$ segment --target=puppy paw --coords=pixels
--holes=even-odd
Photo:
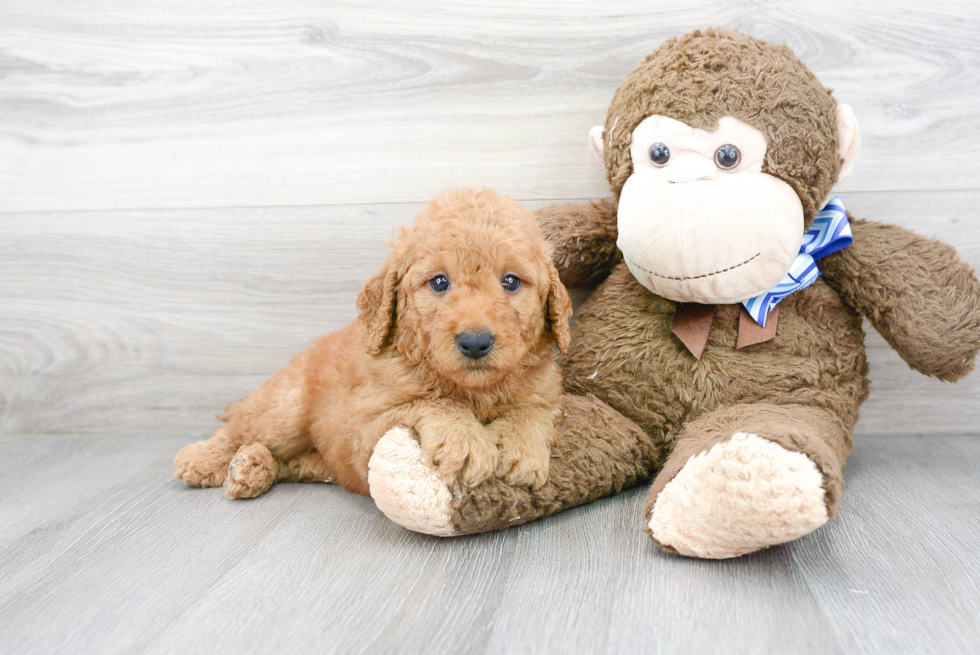
[[[250,444],[242,446],[227,467],[227,474],[224,482],[225,494],[230,499],[250,498],[258,496],[267,491],[275,481],[276,475],[276,464],[271,452],[264,446],[260,444]]]
[[[438,473],[448,485],[454,484],[457,478],[466,486],[475,486],[486,480],[494,473],[499,461],[499,453],[495,437],[485,428],[479,426],[472,429],[456,431],[450,434],[428,435],[422,439],[422,452],[425,463]]]
[[[501,434],[500,439],[501,458],[496,470],[497,475],[510,485],[515,486],[530,486],[532,490],[537,490],[546,483],[548,477],[550,458],[550,450],[545,440],[530,438],[525,435],[513,435]]]
[[[174,475],[189,486],[204,487],[213,487],[220,486],[224,483],[228,466],[231,455],[215,447],[211,440],[206,440],[191,444],[181,449],[174,459]]]

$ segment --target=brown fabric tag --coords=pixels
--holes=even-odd
[[[765,342],[774,338],[776,335],[778,320],[778,305],[768,313],[765,327],[760,326],[751,316],[743,305],[741,308],[736,349],[741,349],[741,348]]]
[[[699,360],[706,345],[716,309],[716,305],[705,305],[694,303],[677,303],[674,315],[672,319],[670,328],[671,332],[677,336],[695,358]]]

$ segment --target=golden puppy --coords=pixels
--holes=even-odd
[[[416,429],[426,462],[451,485],[458,479],[472,487],[495,473],[511,484],[538,487],[547,479],[550,451],[560,419],[560,377],[551,343],[564,353],[568,347],[571,305],[532,213],[489,190],[463,189],[448,193],[426,207],[411,227],[402,230],[381,271],[368,280],[358,297],[359,319],[345,329],[321,338],[243,400],[231,404],[219,418],[226,422],[210,439],[186,446],[176,456],[174,474],[190,486],[224,486],[229,498],[257,497],[278,481],[331,481],[368,496],[368,463],[376,443],[390,429],[401,425]]]

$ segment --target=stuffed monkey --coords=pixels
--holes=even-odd
[[[643,522],[653,541],[668,551],[704,558],[729,558],[796,539],[831,521],[841,502],[843,472],[859,410],[869,391],[862,319],[866,318],[914,370],[951,382],[969,373],[980,344],[980,283],[949,245],[894,226],[849,217],[840,198],[829,199],[831,187],[850,172],[861,141],[852,108],[839,104],[790,50],[737,32],[711,29],[668,41],[645,60],[615,92],[605,124],[591,131],[592,148],[604,161],[613,199],[584,206],[553,206],[537,213],[565,285],[597,288],[581,308],[568,356],[563,361],[565,419],[546,484],[537,491],[492,480],[474,488],[448,487],[424,466],[412,436],[403,430],[391,431],[376,448],[371,467],[371,494],[387,516],[414,530],[443,535],[483,532],[523,523],[618,491],[654,475]]]

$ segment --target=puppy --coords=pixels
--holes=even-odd
[[[219,418],[226,423],[210,439],[186,446],[176,455],[174,474],[190,486],[224,486],[228,498],[258,497],[278,481],[333,481],[353,492],[369,495],[368,463],[377,441],[391,428],[402,426],[416,429],[425,461],[450,484],[477,485],[495,473],[510,484],[540,487],[547,478],[550,453],[562,415],[559,405],[561,382],[551,343],[565,354],[569,341],[570,297],[560,281],[533,214],[514,201],[488,190],[463,189],[450,192],[428,205],[392,246],[382,270],[367,281],[357,300],[359,319],[340,331],[321,338],[243,400],[231,404]]]

